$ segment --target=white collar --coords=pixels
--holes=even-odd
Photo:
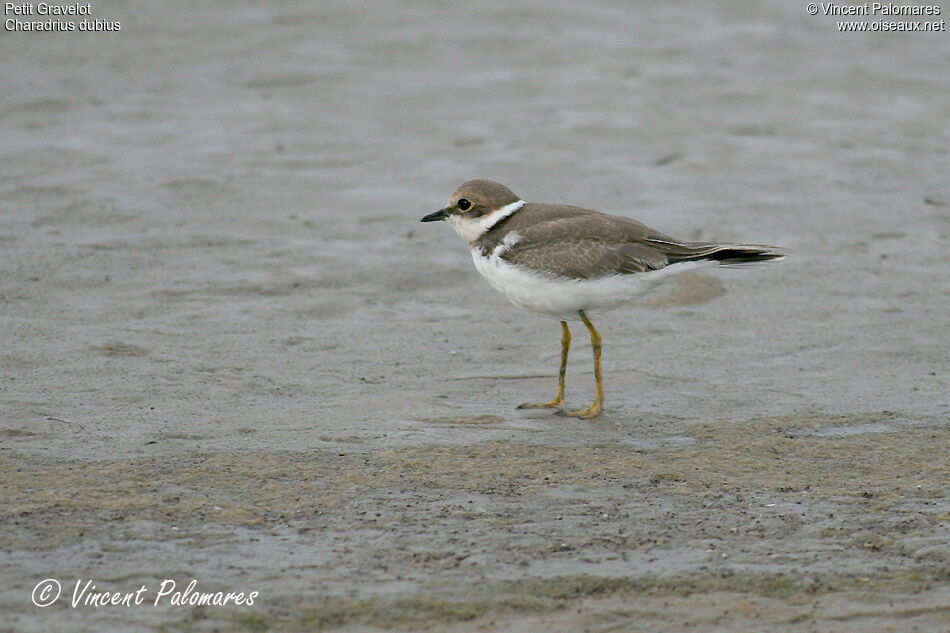
[[[520,209],[525,205],[525,200],[517,200],[477,219],[468,219],[458,215],[450,215],[447,220],[460,236],[468,242],[476,240],[498,223]]]

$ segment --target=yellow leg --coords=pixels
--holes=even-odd
[[[593,353],[595,380],[595,399],[592,405],[588,408],[584,410],[569,412],[565,414],[570,416],[589,419],[596,417],[601,413],[604,399],[601,368],[601,344],[602,340],[600,335],[584,312],[580,310],[579,314],[590,332]]]
[[[561,321],[562,331],[562,340],[561,361],[559,373],[559,378],[557,392],[555,397],[552,401],[544,403],[526,403],[519,405],[518,409],[541,408],[559,408],[563,406],[564,400],[566,369],[569,349],[571,341],[571,335],[566,321]]]

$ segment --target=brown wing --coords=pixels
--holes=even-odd
[[[587,214],[541,222],[517,229],[519,239],[501,255],[502,259],[516,265],[552,275],[576,279],[590,279],[621,274],[634,274],[662,268],[670,262],[662,248],[650,243],[647,238],[670,239],[633,220],[597,213]]]
[[[584,213],[518,226],[507,227],[518,232],[519,239],[501,254],[502,259],[516,265],[551,275],[575,279],[593,279],[609,276],[641,273],[660,269],[672,263],[687,261],[712,260],[727,265],[732,265],[783,258],[785,252],[775,247],[752,245],[687,242],[674,239],[629,218],[585,211]]]

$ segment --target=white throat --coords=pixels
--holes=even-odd
[[[479,218],[471,219],[458,215],[450,215],[446,220],[464,240],[470,242],[476,240],[496,224],[524,206],[525,200],[518,200]]]

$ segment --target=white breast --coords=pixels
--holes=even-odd
[[[708,262],[683,262],[671,265],[659,270],[642,273],[611,276],[593,280],[574,280],[550,276],[511,264],[500,258],[504,251],[517,241],[518,235],[513,233],[489,255],[484,257],[477,248],[471,251],[476,269],[492,286],[514,304],[545,317],[563,320],[580,320],[578,312],[582,310],[587,314],[618,307],[648,292],[670,276],[708,264]]]

